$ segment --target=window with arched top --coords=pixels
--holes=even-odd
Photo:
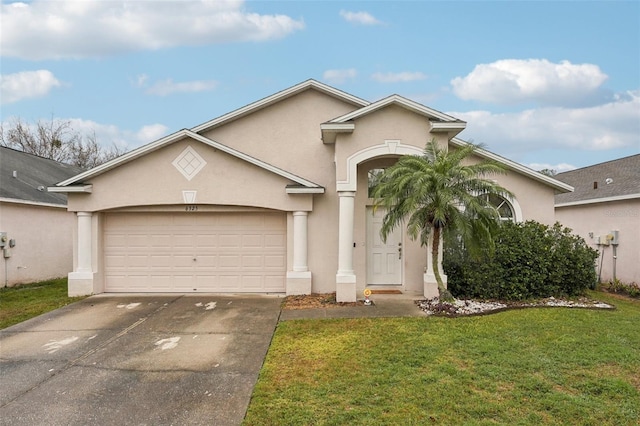
[[[481,196],[488,200],[491,205],[496,208],[499,215],[501,221],[515,221],[516,219],[514,209],[508,200],[500,196],[493,194],[485,194]]]

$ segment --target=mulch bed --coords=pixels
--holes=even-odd
[[[282,310],[294,310],[318,308],[333,308],[349,306],[364,306],[363,300],[359,300],[356,302],[349,302],[351,303],[342,302],[338,303],[336,300],[336,293],[329,293],[305,295],[294,295],[285,297],[282,306]]]

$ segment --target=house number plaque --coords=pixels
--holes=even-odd
[[[196,212],[198,210],[198,206],[196,205],[189,205],[185,206],[185,211],[188,212]]]

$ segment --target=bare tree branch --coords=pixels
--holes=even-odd
[[[19,118],[14,119],[6,128],[4,124],[0,128],[0,145],[8,147],[64,163],[71,164],[87,169],[92,168],[119,156],[127,151],[114,144],[107,148],[98,143],[95,133],[84,136],[74,130],[69,120],[56,119],[52,117],[50,121],[39,120],[35,125],[30,125]]]

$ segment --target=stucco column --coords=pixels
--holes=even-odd
[[[303,211],[298,211],[293,213],[293,271],[300,272],[308,271],[307,260],[307,219],[308,213]]]
[[[312,294],[312,286],[311,273],[308,269],[308,227],[307,225],[308,213],[304,211],[297,211],[292,213],[293,219],[293,253],[292,270],[287,272],[286,289],[286,295]]]
[[[92,234],[92,213],[86,212],[78,212],[77,217],[78,235],[77,233],[78,243],[77,247],[78,255],[77,272],[92,272],[92,250],[91,252],[92,242],[91,238]]]
[[[77,230],[76,251],[77,255],[76,270],[68,274],[68,292],[69,296],[89,295],[94,293],[94,276],[92,262],[92,213],[88,212],[77,212]]]
[[[351,191],[339,191],[339,233],[338,256],[338,269],[336,277],[336,298],[338,302],[356,302],[356,278],[353,266],[354,218],[355,192]]]

